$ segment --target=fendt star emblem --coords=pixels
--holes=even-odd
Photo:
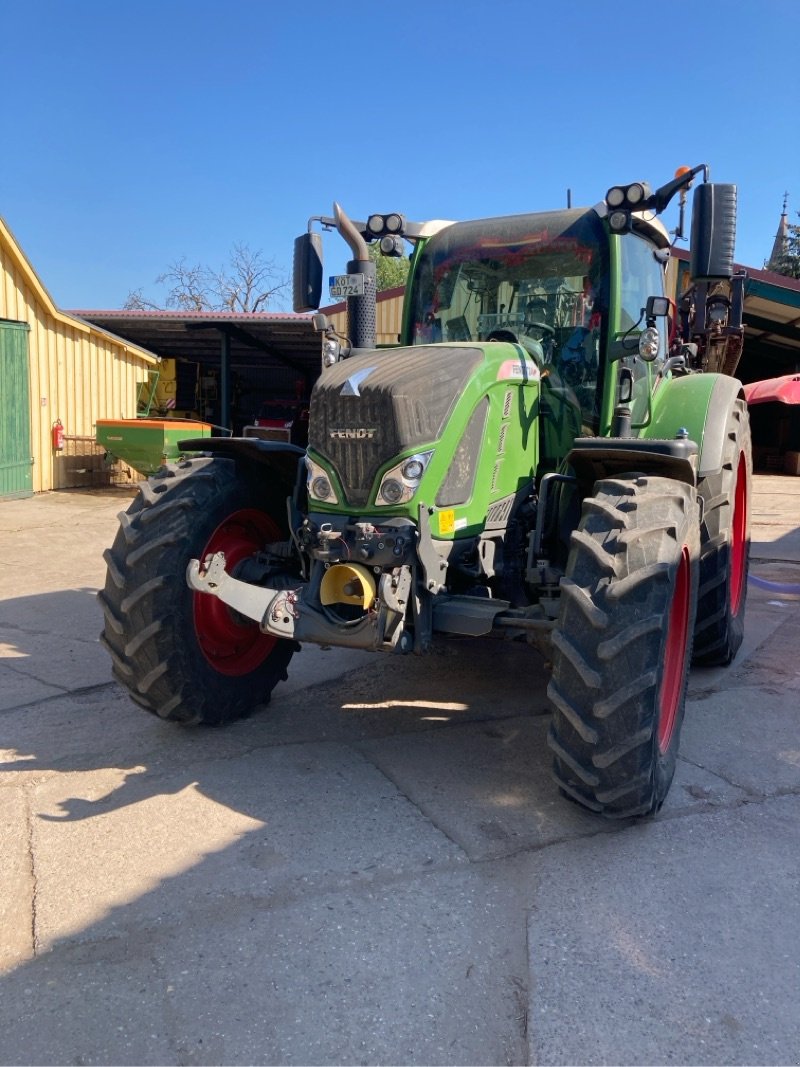
[[[341,388],[340,395],[345,396],[360,396],[359,387],[364,381],[376,368],[373,366],[356,372],[349,377]]]

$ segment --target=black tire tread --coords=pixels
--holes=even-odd
[[[242,481],[232,460],[198,456],[166,467],[143,484],[127,512],[122,514],[114,545],[104,553],[107,569],[105,588],[97,595],[105,619],[101,640],[111,656],[113,676],[126,687],[136,704],[161,718],[186,724],[221,724],[248,715],[256,705],[268,703],[273,686],[286,677],[286,668],[296,646],[293,642],[279,640],[267,660],[247,676],[228,677],[218,673],[202,656],[192,624],[192,594],[185,582],[186,565],[193,552],[201,551],[209,533],[227,512],[242,506],[261,507],[283,530],[286,510],[263,489]]]
[[[695,604],[699,550],[699,511],[694,488],[665,478],[634,474],[597,482],[593,496],[584,501],[581,524],[572,536],[558,623],[553,633],[553,673],[548,692],[554,708],[548,743],[553,753],[553,775],[564,794],[593,811],[615,819],[656,812],[665,798],[674,770],[686,685],[684,676],[677,721],[668,753],[659,753],[656,741],[660,671],[675,578],[684,546],[688,546],[691,564],[691,606]],[[690,608],[689,642],[695,619]],[[689,648],[685,664],[686,677],[691,653]]]
[[[744,586],[738,613],[735,618],[730,611],[730,558],[731,530],[739,457],[743,453],[745,457],[747,477],[747,501],[751,501],[752,457],[747,403],[739,397],[732,406],[728,416],[722,469],[699,480],[698,491],[704,506],[701,527],[701,546],[697,617],[694,639],[694,663],[707,666],[729,665],[733,660],[743,640],[748,561],[745,565]]]

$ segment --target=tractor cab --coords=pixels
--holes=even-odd
[[[669,239],[661,223],[637,220],[637,230],[615,235],[596,209],[576,209],[450,224],[431,237],[418,251],[407,301],[405,325],[407,343],[508,341],[519,345],[537,362],[541,375],[541,466],[554,470],[576,436],[608,433],[615,404],[615,376],[608,373],[610,363],[617,360],[629,365],[634,399],[634,425],[645,417],[650,380],[667,355],[666,330],[659,331],[655,361],[639,358],[638,341],[646,326],[643,312],[650,297],[664,297],[664,266]]]

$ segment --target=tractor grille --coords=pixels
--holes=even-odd
[[[315,385],[311,399],[309,445],[334,467],[341,481],[348,504],[357,507],[366,506],[379,469],[390,458],[407,449],[434,443],[438,440],[467,380],[484,356],[479,349],[467,347],[421,346],[409,348],[378,350],[361,354],[340,362],[325,371]]]

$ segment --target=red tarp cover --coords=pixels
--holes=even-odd
[[[788,404],[800,404],[800,375],[795,374],[764,380],[743,386],[748,405],[770,402],[780,402]]]

